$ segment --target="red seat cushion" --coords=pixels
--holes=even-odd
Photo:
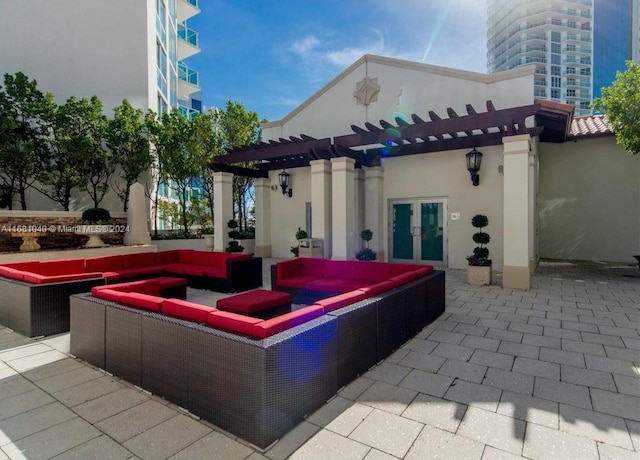
[[[253,335],[253,326],[264,321],[264,320],[234,313],[216,310],[210,313],[207,319],[207,324],[222,329],[247,335]]]
[[[170,277],[159,277],[154,279],[159,282],[159,285],[161,290],[175,287],[186,286],[188,282],[184,278]]]
[[[2,266],[22,271],[40,274],[40,261],[29,261],[27,262],[22,262],[3,264]]]
[[[112,289],[122,292],[136,292],[150,295],[159,296],[160,290],[160,283],[159,279],[147,279],[149,280],[131,281],[133,282],[122,283],[111,285]]]
[[[123,268],[138,268],[151,266],[156,264],[156,254],[152,252],[147,252],[145,253],[127,254],[122,256]]]
[[[318,305],[311,305],[292,312],[254,324],[252,334],[253,335],[259,338],[265,338],[283,331],[294,327],[321,316],[324,314],[324,310],[322,306]]]
[[[0,276],[2,276],[13,279],[19,280],[23,280],[24,275],[31,272],[28,272],[9,267],[5,266],[0,266]]]
[[[183,274],[185,273],[185,269],[190,265],[183,263],[174,263],[166,266],[166,272],[170,273]]]
[[[374,284],[374,282],[370,281],[354,279],[345,279],[338,281],[339,292],[345,293],[363,288],[368,286]]]
[[[192,260],[193,254],[196,251],[189,249],[183,249],[179,250],[179,255],[178,262],[184,264],[191,264]]]
[[[357,290],[320,300],[316,301],[314,305],[318,305],[322,306],[325,312],[329,312],[334,311],[338,309],[355,303],[365,299],[366,295],[361,291]]]
[[[198,265],[194,265],[184,264],[182,268],[182,274],[190,275],[199,277],[204,276],[205,271],[207,267],[206,266]]]
[[[341,292],[340,281],[339,279],[320,278],[316,280],[309,282],[305,284],[305,289],[322,292]]]
[[[122,256],[118,255],[110,256],[94,257],[85,259],[85,267],[86,271],[91,272],[106,272],[115,271],[123,268]]]
[[[210,266],[203,269],[204,275],[213,278],[222,278],[222,279],[226,278],[226,270],[220,267],[216,267]]]
[[[136,268],[122,269],[115,271],[119,275],[114,279],[127,279],[148,276],[157,274],[161,274],[165,272],[165,266],[157,265],[145,267]]]
[[[121,293],[120,302],[130,306],[153,311],[160,311],[162,304],[165,299],[156,296],[134,292],[130,292],[126,293]]]
[[[165,299],[163,303],[162,302],[161,312],[165,314],[201,323],[205,323],[210,313],[216,309],[212,307],[178,299]]]
[[[409,271],[398,275],[391,278],[390,281],[397,287],[402,286],[400,285],[406,284],[418,278],[419,276],[417,270],[415,271]]]
[[[217,300],[216,305],[219,309],[228,310],[247,314],[283,305],[291,302],[292,297],[291,294],[261,289],[254,290]]]
[[[78,273],[85,273],[85,259],[65,259],[67,260],[44,261],[40,262],[40,274],[45,275],[64,275]]]

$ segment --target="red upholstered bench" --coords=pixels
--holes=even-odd
[[[292,295],[291,294],[260,289],[254,290],[217,300],[216,306],[220,310],[251,316],[259,317],[264,319],[273,317],[290,311]]]

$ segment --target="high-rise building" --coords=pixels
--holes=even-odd
[[[202,100],[197,71],[189,67],[185,60],[199,52],[198,34],[188,26],[187,20],[200,13],[197,0],[0,0],[0,71],[0,75],[22,72],[32,79],[37,79],[39,90],[52,92],[60,104],[71,96],[88,97],[95,95],[102,101],[105,114],[111,117],[113,108],[121,104],[126,97],[134,106],[143,110],[151,109],[160,114],[174,108],[188,118],[201,111]],[[160,197],[171,201],[171,187],[160,187]]]
[[[85,97],[97,95],[103,103],[107,115],[126,98],[135,106],[143,110],[150,109],[161,113],[184,104],[185,111],[193,110],[190,94],[200,91],[197,72],[186,64],[185,60],[200,51],[198,44],[198,34],[188,26],[187,20],[199,13],[198,0],[19,0],[0,0],[0,75],[21,71],[31,78],[36,78],[40,90],[53,92],[60,104],[70,96]]]
[[[637,55],[632,54],[634,9],[639,0],[488,0],[488,69],[490,73],[535,63],[534,97],[552,100],[576,106],[576,115],[591,114],[590,105],[594,97],[598,97],[602,87],[609,86],[615,78],[616,71],[625,69],[625,61]]]

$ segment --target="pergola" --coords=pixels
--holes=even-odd
[[[569,131],[572,113],[566,106],[537,100],[531,105],[496,110],[491,100],[486,102],[486,112],[477,113],[471,104],[466,105],[466,115],[459,115],[451,108],[447,109],[448,118],[442,118],[433,111],[428,112],[430,120],[426,121],[415,114],[411,114],[411,121],[396,116],[394,124],[381,119],[378,126],[366,122],[364,127],[351,125],[352,134],[319,139],[304,134],[241,147],[231,150],[225,155],[216,157],[210,166],[214,171],[255,178],[267,178],[270,170],[304,167],[314,160],[347,157],[354,159],[356,169],[365,166],[379,166],[381,158],[391,158],[410,155],[497,145],[502,144],[504,136],[528,134],[532,137],[539,136],[542,142],[564,142]],[[531,116],[535,117],[535,127],[526,127],[526,121]],[[250,168],[236,165],[250,162],[256,166]]]

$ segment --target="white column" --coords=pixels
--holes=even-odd
[[[340,157],[331,159],[332,175],[332,254],[331,258],[335,260],[341,260],[354,259],[356,250],[356,239],[355,230],[356,226],[355,191],[355,177],[354,170],[355,160],[348,157]]]
[[[355,250],[357,252],[366,246],[360,237],[361,231],[365,229],[365,204],[366,200],[365,195],[365,180],[363,168],[354,169],[355,191],[355,208],[356,212],[355,235]]]
[[[124,236],[124,244],[129,246],[132,245],[145,245],[151,243],[147,214],[147,201],[144,192],[144,187],[141,183],[137,182],[130,187],[127,215],[127,226],[129,229]]]
[[[224,251],[229,241],[227,222],[233,218],[233,174],[222,172],[214,172],[214,251]]]
[[[271,191],[269,178],[256,178],[254,183],[255,189],[255,208],[256,230],[256,240],[255,255],[261,257],[271,257],[271,222],[270,201]]]
[[[377,260],[384,261],[384,236],[383,213],[384,206],[383,199],[384,171],[382,167],[364,167],[365,181],[365,228],[373,231],[373,237],[368,246],[377,254]]]
[[[331,216],[332,194],[331,187],[331,163],[327,160],[316,160],[310,161],[311,171],[311,187],[312,231],[311,237],[323,239],[324,251],[324,258],[331,258],[332,235],[331,226],[332,221]]]
[[[504,253],[503,286],[507,288],[530,289],[531,280],[530,256],[533,251],[530,235],[533,225],[532,215],[530,208],[531,179],[529,154],[530,150],[530,135],[507,136],[503,138],[504,152],[504,193],[503,210],[504,218],[503,227],[504,231],[503,242]]]

